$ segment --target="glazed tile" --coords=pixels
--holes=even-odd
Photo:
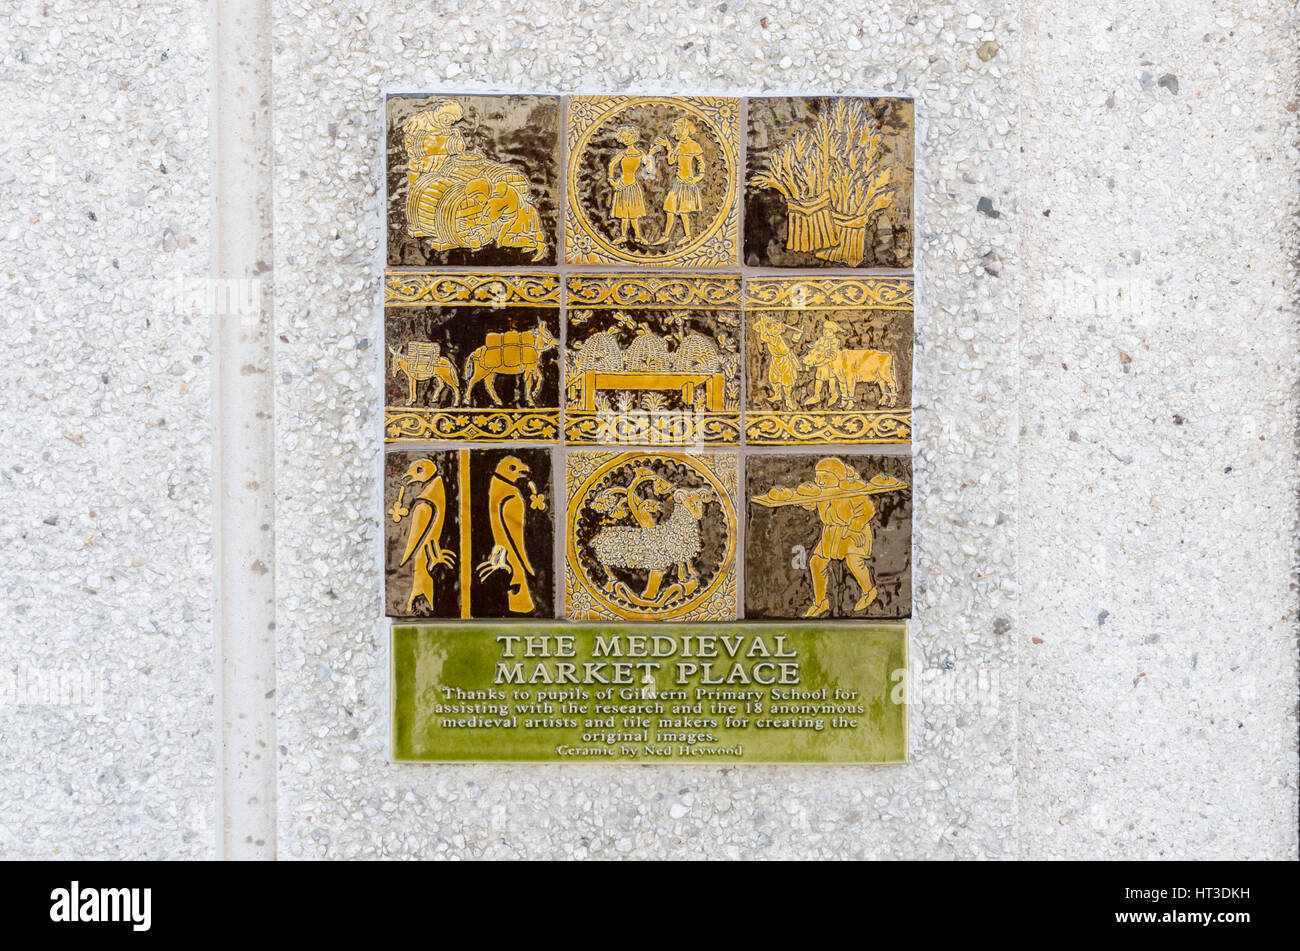
[[[746,460],[745,618],[773,619],[807,618],[904,619],[911,615],[911,528],[912,468],[909,456],[827,453],[749,455]]]
[[[408,618],[542,618],[554,616],[554,539],[555,501],[552,489],[552,460],[547,448],[499,448],[389,452],[385,459],[385,494],[386,610],[390,616]]]
[[[737,618],[736,572],[738,483],[738,455],[718,452],[689,453],[640,451],[575,451],[568,456],[566,478],[567,514],[566,537],[566,617],[583,620],[729,620]]]
[[[567,126],[568,166],[567,170],[566,259],[569,263],[704,268],[728,268],[738,264],[738,157],[740,100],[716,97],[575,96],[569,100]]]
[[[557,442],[560,425],[559,375],[559,278],[549,274],[395,271],[387,274],[385,288],[385,329],[388,346],[385,432],[386,440],[532,441]]]
[[[440,762],[652,763],[724,765],[774,763],[896,763],[908,760],[907,633],[905,624],[600,624],[538,623],[527,625],[395,624],[392,643],[392,759],[399,761]]]
[[[565,436],[569,443],[670,445],[735,444],[739,442],[741,381],[740,338],[740,281],[737,277],[672,275],[580,275],[570,275],[566,281]]]
[[[746,358],[746,441],[751,444],[899,443],[911,440],[911,415],[913,330],[913,279],[811,276],[748,279],[745,286]]]
[[[913,253],[913,176],[914,128],[912,100],[896,98],[748,98],[747,147],[744,228],[744,257],[746,265],[775,267],[912,268]]]
[[[555,265],[556,244],[559,209],[559,98],[542,96],[396,95],[387,98],[387,262],[390,267]]]

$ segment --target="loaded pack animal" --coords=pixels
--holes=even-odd
[[[473,387],[481,381],[492,400],[498,407],[502,402],[494,387],[495,377],[500,374],[523,376],[524,399],[529,406],[535,405],[536,392],[541,382],[540,358],[542,354],[556,347],[558,342],[546,325],[540,321],[535,329],[528,331],[510,331],[487,334],[483,345],[473,351],[465,361],[464,374],[466,385],[463,397],[464,405],[469,403]]]
[[[460,396],[459,383],[454,366],[448,358],[441,356],[441,347],[437,343],[422,341],[410,341],[404,354],[389,346],[392,362],[391,375],[405,374],[408,384],[408,405],[416,406],[417,384],[431,379],[435,381],[431,391],[426,393],[426,402],[432,401],[436,406],[445,387],[450,388],[452,396],[451,405],[455,405]]]

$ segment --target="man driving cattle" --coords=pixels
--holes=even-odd
[[[815,380],[812,394],[805,401],[805,405],[813,405],[820,402],[823,385],[828,384],[827,407],[833,407],[838,400],[841,408],[852,409],[856,401],[856,390],[859,384],[879,386],[883,406],[894,406],[897,399],[897,384],[893,371],[892,355],[885,351],[870,349],[848,349],[841,346],[840,325],[827,319],[823,324],[822,334],[813,343],[805,355],[804,362],[815,369]]]

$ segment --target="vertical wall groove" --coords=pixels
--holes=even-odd
[[[218,854],[227,859],[270,859],[275,857],[275,749],[274,447],[271,306],[272,224],[270,0],[213,0],[211,23],[214,64],[211,110],[215,195],[213,276],[217,300],[254,300],[253,308],[217,307],[214,330],[216,494],[215,507],[216,610],[220,664],[219,712],[221,736]]]

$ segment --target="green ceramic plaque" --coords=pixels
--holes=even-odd
[[[500,625],[400,624],[393,627],[393,758],[399,761],[457,762],[736,763],[901,763],[907,758],[906,623],[748,623],[701,625],[539,623]]]

